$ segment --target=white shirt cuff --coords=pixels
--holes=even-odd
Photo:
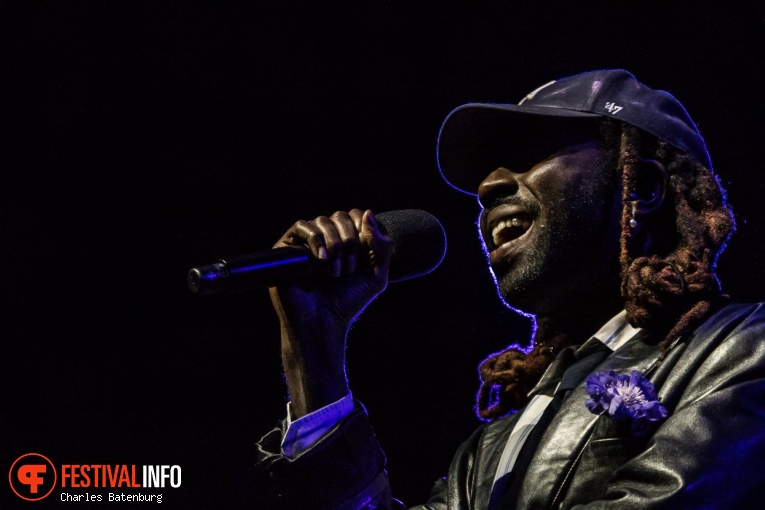
[[[287,430],[282,440],[282,454],[288,457],[295,457],[307,449],[318,440],[343,418],[354,410],[353,395],[349,392],[346,396],[335,402],[293,421],[291,415],[290,403],[287,404]]]

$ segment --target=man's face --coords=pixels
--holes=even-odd
[[[479,221],[482,239],[501,295],[508,304],[531,313],[544,313],[605,289],[611,294],[618,290],[618,268],[621,203],[618,181],[612,169],[606,170],[606,153],[595,131],[554,136],[538,149],[523,148],[523,154],[508,154],[502,158],[506,163],[489,174],[479,186],[478,194],[483,210]]]

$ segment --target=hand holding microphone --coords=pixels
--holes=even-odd
[[[269,287],[272,303],[280,321],[282,361],[294,418],[298,417],[336,401],[348,393],[345,369],[345,339],[352,322],[390,282],[402,281],[429,273],[439,265],[445,254],[446,241],[443,227],[431,214],[418,210],[403,210],[376,214],[355,209],[292,224],[272,249],[236,257],[222,258],[210,265],[193,268],[189,271],[189,287],[194,293],[207,294],[229,290]]]
[[[273,249],[246,254],[222,258],[210,264],[193,268],[188,272],[188,286],[193,293],[201,295],[228,291],[304,283],[327,277],[340,268],[342,273],[352,271],[360,260],[356,257],[359,244],[352,238],[348,238],[349,225],[341,220],[326,236],[322,229],[327,228],[334,218],[343,218],[345,214],[357,216],[353,220],[355,230],[360,230],[361,211],[355,210],[348,213],[336,213],[331,217],[319,217],[310,222],[300,221],[294,224]],[[391,237],[394,243],[389,281],[393,282],[402,281],[429,273],[441,263],[445,254],[446,240],[443,228],[436,218],[423,210],[409,209],[381,213],[375,216],[383,231]],[[344,258],[332,257],[331,267],[328,259],[339,251],[346,253]],[[347,245],[342,244],[345,234]],[[324,251],[320,252],[322,242]]]

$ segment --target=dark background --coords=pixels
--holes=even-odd
[[[179,464],[183,470],[183,487],[165,490],[164,504],[174,508],[234,508],[244,494],[254,441],[284,416],[286,397],[280,367],[277,324],[265,290],[203,297],[190,294],[184,281],[189,268],[224,256],[268,248],[294,220],[356,207],[379,211],[419,207],[435,214],[447,230],[449,248],[442,266],[427,276],[392,285],[352,328],[348,354],[349,375],[355,396],[365,402],[385,450],[395,494],[410,504],[425,501],[433,480],[445,473],[454,450],[478,424],[471,406],[478,386],[476,366],[488,354],[528,337],[528,323],[499,303],[477,244],[475,199],[452,190],[440,179],[435,163],[435,142],[440,123],[452,108],[470,101],[514,102],[549,80],[596,68],[626,67],[647,85],[675,93],[698,124],[737,214],[739,230],[719,262],[725,289],[740,300],[760,299],[765,276],[763,193],[762,8],[688,2],[583,2],[563,7],[553,3],[444,3],[426,8],[395,2],[238,4],[133,0],[129,1],[0,2],[0,116],[2,120],[0,230],[2,324],[0,438],[0,474],[21,454],[38,451],[59,464]],[[0,486],[0,508],[14,508],[21,503],[4,483]],[[36,508],[67,506],[51,497]]]

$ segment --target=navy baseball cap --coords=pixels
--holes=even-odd
[[[683,106],[674,96],[665,91],[652,89],[639,82],[630,72],[622,69],[607,69],[587,72],[553,81],[539,87],[530,93],[517,104],[473,103],[462,105],[451,111],[442,124],[438,139],[437,156],[439,170],[447,182],[461,191],[475,195],[480,183],[493,168],[482,166],[481,153],[490,150],[492,144],[508,145],[511,150],[521,150],[534,134],[545,136],[540,126],[559,126],[586,122],[593,123],[593,119],[608,117],[632,125],[665,141],[676,148],[686,152],[707,168],[712,169],[711,161],[701,134]]]

